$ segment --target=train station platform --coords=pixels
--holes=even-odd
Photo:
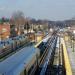
[[[75,75],[75,52],[73,52],[73,47],[72,49],[71,44],[69,40],[67,39],[69,39],[68,36],[65,36],[64,40],[63,38],[62,41],[64,53],[65,65],[66,71],[66,75]]]

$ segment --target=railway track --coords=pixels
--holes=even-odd
[[[57,45],[55,51],[55,53],[53,59],[53,63],[51,65],[49,62],[45,75],[67,75],[65,73],[64,62],[63,51],[62,44],[60,42],[60,37],[58,37],[58,40]]]
[[[33,74],[36,75],[45,75],[48,65],[50,62],[50,60],[52,64],[52,61],[51,61],[55,51],[55,48],[57,39],[57,35],[53,35],[49,40],[47,44],[47,47],[44,52],[40,60],[40,64],[39,62],[38,67],[35,73]],[[31,73],[31,75],[32,75],[32,74]]]

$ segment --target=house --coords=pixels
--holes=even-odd
[[[4,39],[9,38],[10,34],[10,24],[8,23],[1,23],[0,26],[0,40]]]

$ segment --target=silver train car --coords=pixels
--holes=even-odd
[[[8,54],[8,53],[12,52],[16,50],[20,47],[24,45],[28,42],[30,41],[28,40],[27,36],[23,35],[20,36],[16,36],[18,37],[11,38],[4,40],[0,41],[0,58]]]

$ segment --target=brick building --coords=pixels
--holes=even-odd
[[[4,39],[9,38],[10,34],[10,24],[8,23],[2,23],[4,24],[0,24],[0,40]]]

